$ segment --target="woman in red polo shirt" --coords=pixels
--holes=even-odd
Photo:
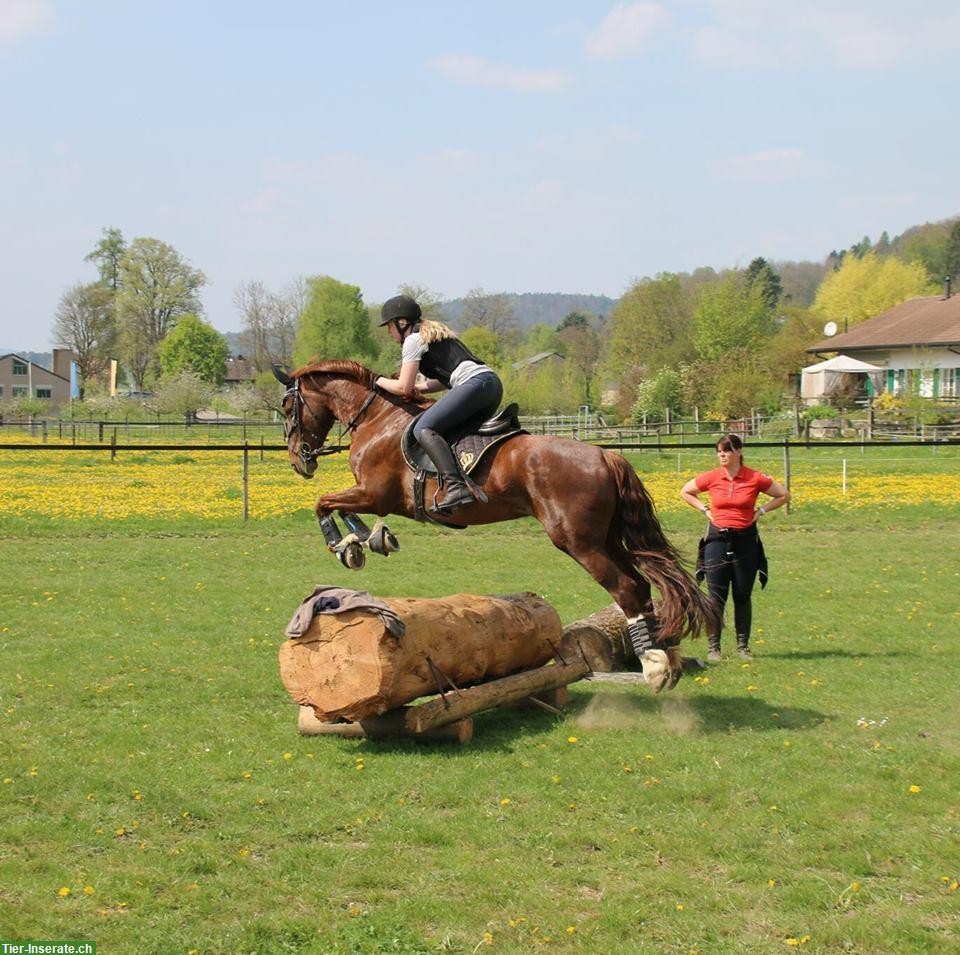
[[[683,486],[681,496],[685,502],[703,512],[709,519],[707,535],[701,540],[698,579],[706,578],[710,595],[717,606],[721,625],[728,592],[732,590],[738,652],[741,657],[750,659],[749,642],[752,613],[751,593],[759,571],[762,588],[767,580],[766,560],[757,527],[758,518],[788,503],[789,492],[771,477],[743,465],[742,440],[732,433],[719,440],[716,445],[719,467],[701,474]],[[708,660],[721,660],[720,631],[708,636]],[[758,508],[757,498],[761,492],[771,499]],[[708,506],[698,498],[704,492],[708,493],[710,502]]]

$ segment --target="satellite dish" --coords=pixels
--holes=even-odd
[[[826,337],[830,337],[835,336],[838,330],[838,326],[837,323],[833,321],[828,321],[823,328],[823,332]]]

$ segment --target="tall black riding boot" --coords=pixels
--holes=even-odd
[[[419,435],[419,442],[438,471],[444,493],[430,510],[436,513],[443,513],[473,504],[476,498],[465,482],[452,450],[446,440],[438,433],[430,429],[424,429]]]

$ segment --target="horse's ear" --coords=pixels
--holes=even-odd
[[[272,370],[274,375],[278,381],[286,387],[290,387],[293,383],[294,379],[277,364],[272,364]]]

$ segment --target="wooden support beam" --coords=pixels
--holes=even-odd
[[[404,739],[432,742],[438,741],[466,743],[473,739],[473,719],[463,719],[420,733],[409,730],[405,719],[407,708],[403,707],[388,712],[376,717],[371,717],[355,722],[323,722],[317,719],[312,707],[301,705],[299,709],[298,729],[302,735],[335,736],[343,738],[367,738],[375,740]]]
[[[590,665],[582,658],[573,658],[566,664],[556,664],[518,673],[475,686],[462,689],[458,694],[447,694],[446,699],[440,698],[406,709],[405,724],[411,730],[418,733],[447,724],[485,710],[533,696],[537,696],[540,692],[567,685],[586,676],[591,670]]]

